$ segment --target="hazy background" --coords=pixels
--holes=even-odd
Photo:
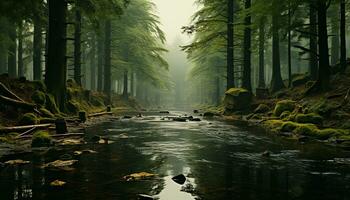
[[[198,7],[194,4],[195,0],[153,0],[157,7],[157,11],[160,18],[162,24],[161,29],[166,33],[167,39],[167,47],[169,51],[166,57],[169,63],[170,67],[170,76],[173,83],[173,88],[168,98],[170,106],[179,109],[186,107],[187,103],[186,90],[186,74],[190,67],[190,63],[187,61],[185,53],[181,51],[180,46],[190,43],[191,37],[186,34],[182,34],[182,27],[190,24],[191,18],[195,12]]]

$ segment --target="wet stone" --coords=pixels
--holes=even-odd
[[[138,196],[138,200],[152,200],[155,199],[151,196],[143,194],[139,194]]]
[[[173,121],[180,122],[187,122],[187,118],[179,117],[175,118],[173,118]]]
[[[271,152],[270,151],[266,151],[262,153],[262,156],[265,157],[270,157],[271,156]]]
[[[172,178],[173,181],[181,185],[185,183],[186,181],[186,177],[182,174],[175,176]]]
[[[163,114],[170,114],[170,112],[168,111],[161,111],[158,113]]]

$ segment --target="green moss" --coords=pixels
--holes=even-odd
[[[309,123],[318,125],[322,125],[323,122],[323,118],[319,115],[314,113],[311,113],[307,114],[297,114],[295,118],[295,121],[299,123]]]
[[[32,143],[32,147],[47,147],[51,145],[52,141],[52,139],[50,135],[47,131],[39,131],[33,134]]]
[[[269,111],[270,111],[270,107],[265,104],[260,104],[255,110],[254,112],[255,114],[266,113]]]
[[[46,102],[46,98],[45,93],[42,92],[38,90],[33,93],[31,98],[35,104],[42,106],[44,106]]]
[[[341,136],[346,135],[346,131],[345,131],[341,129],[337,129],[327,128],[329,129],[324,129],[319,131],[318,136],[319,134],[320,139],[329,139],[331,137],[337,137]]]
[[[241,95],[239,94],[243,93],[251,93],[247,90],[242,88],[232,88],[228,90],[228,92],[227,90],[225,94],[235,96]]]
[[[66,107],[68,112],[71,113],[77,114],[79,111],[80,109],[81,111],[81,107],[79,103],[79,102],[73,100],[69,101],[66,105]]]
[[[293,132],[298,126],[299,128],[299,124],[294,122],[289,121],[284,123],[283,122],[281,129],[282,132]]]
[[[281,128],[284,122],[285,121],[279,120],[266,120],[268,121],[264,121],[263,124],[266,128],[272,131],[280,131]]]
[[[280,117],[283,112],[287,111],[292,112],[295,108],[296,101],[295,103],[295,101],[287,100],[281,100],[283,101],[279,101],[276,105],[274,111],[274,115],[278,117]]]
[[[11,133],[10,133],[0,137],[0,143],[6,143],[11,144],[15,143],[15,138],[20,134],[13,132]]]
[[[58,108],[54,98],[51,94],[46,94],[46,106],[45,106],[47,110],[49,110],[51,113],[56,114],[60,113],[59,108]]]
[[[288,120],[291,114],[291,112],[289,111],[285,111],[280,115],[280,119],[284,120]]]
[[[19,122],[20,125],[31,125],[36,124],[38,123],[38,119],[36,115],[32,113],[27,113],[25,114],[21,117],[21,118]]]
[[[319,130],[316,125],[312,124],[298,124],[298,126],[294,129],[293,133],[300,135],[308,136],[313,137],[318,135]]]
[[[310,109],[311,111],[320,115],[324,117],[329,117],[333,111],[337,110],[338,106],[339,108],[340,103],[334,101],[330,101],[325,99],[322,99],[311,103],[312,105]]]
[[[53,114],[48,110],[44,108],[40,108],[39,111],[42,115],[44,117],[50,118],[54,118],[55,117],[54,114]]]

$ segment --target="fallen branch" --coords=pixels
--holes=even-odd
[[[61,134],[49,135],[53,138],[67,137],[71,137],[78,136],[80,137],[85,135],[85,133],[70,133],[66,134]],[[32,135],[25,135],[21,137],[17,137],[16,139],[31,139],[32,137]]]
[[[0,94],[9,98],[14,99],[18,101],[24,102],[24,100],[23,100],[15,94],[8,89],[4,84],[0,82]]]
[[[111,115],[114,113],[110,112],[102,112],[100,113],[96,113],[88,115],[88,117],[97,117],[105,115]]]
[[[22,126],[8,127],[0,128],[0,134],[2,134],[14,132],[23,132],[31,129],[35,127],[37,129],[46,129],[53,125],[54,124],[40,124],[38,125],[34,125]]]
[[[22,137],[31,133],[35,131],[36,129],[36,127],[34,127],[32,128],[17,136],[16,139]]]
[[[18,100],[9,98],[10,97],[6,97],[2,95],[0,95],[0,102],[6,105],[13,106],[13,107],[17,107],[29,110],[35,110],[35,104],[28,103],[23,101]]]

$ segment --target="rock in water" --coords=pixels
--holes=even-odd
[[[175,118],[173,118],[173,121],[180,122],[187,122],[187,118],[179,117]]]
[[[210,118],[215,116],[215,114],[211,112],[205,112],[203,115],[203,117]]]
[[[138,200],[152,200],[155,199],[151,196],[143,194],[139,194],[138,196]]]
[[[190,121],[198,122],[202,120],[198,118],[192,118],[194,119],[190,119]]]
[[[161,111],[158,113],[163,114],[170,114],[170,112],[168,111]]]
[[[265,157],[270,157],[271,153],[270,151],[266,151],[262,153],[262,156]]]
[[[52,182],[51,181],[50,186],[57,187],[61,187],[65,185],[66,183],[66,182],[58,180],[56,180]]]
[[[18,159],[16,160],[10,160],[5,162],[6,165],[23,165],[31,163],[28,161],[26,161]]]
[[[249,109],[251,105],[252,99],[252,93],[245,89],[241,88],[230,88],[225,94],[224,104],[225,108],[225,112],[228,113],[238,111],[243,111]]]
[[[186,178],[183,174],[179,174],[181,175],[178,175],[172,178],[173,181],[181,185],[185,183],[186,182]]]
[[[192,112],[196,114],[200,112],[198,110],[194,110],[194,111]]]
[[[141,180],[154,177],[155,176],[157,175],[155,174],[144,172],[139,172],[141,173],[136,173],[124,176],[123,179],[127,180],[125,181],[130,181]]]

